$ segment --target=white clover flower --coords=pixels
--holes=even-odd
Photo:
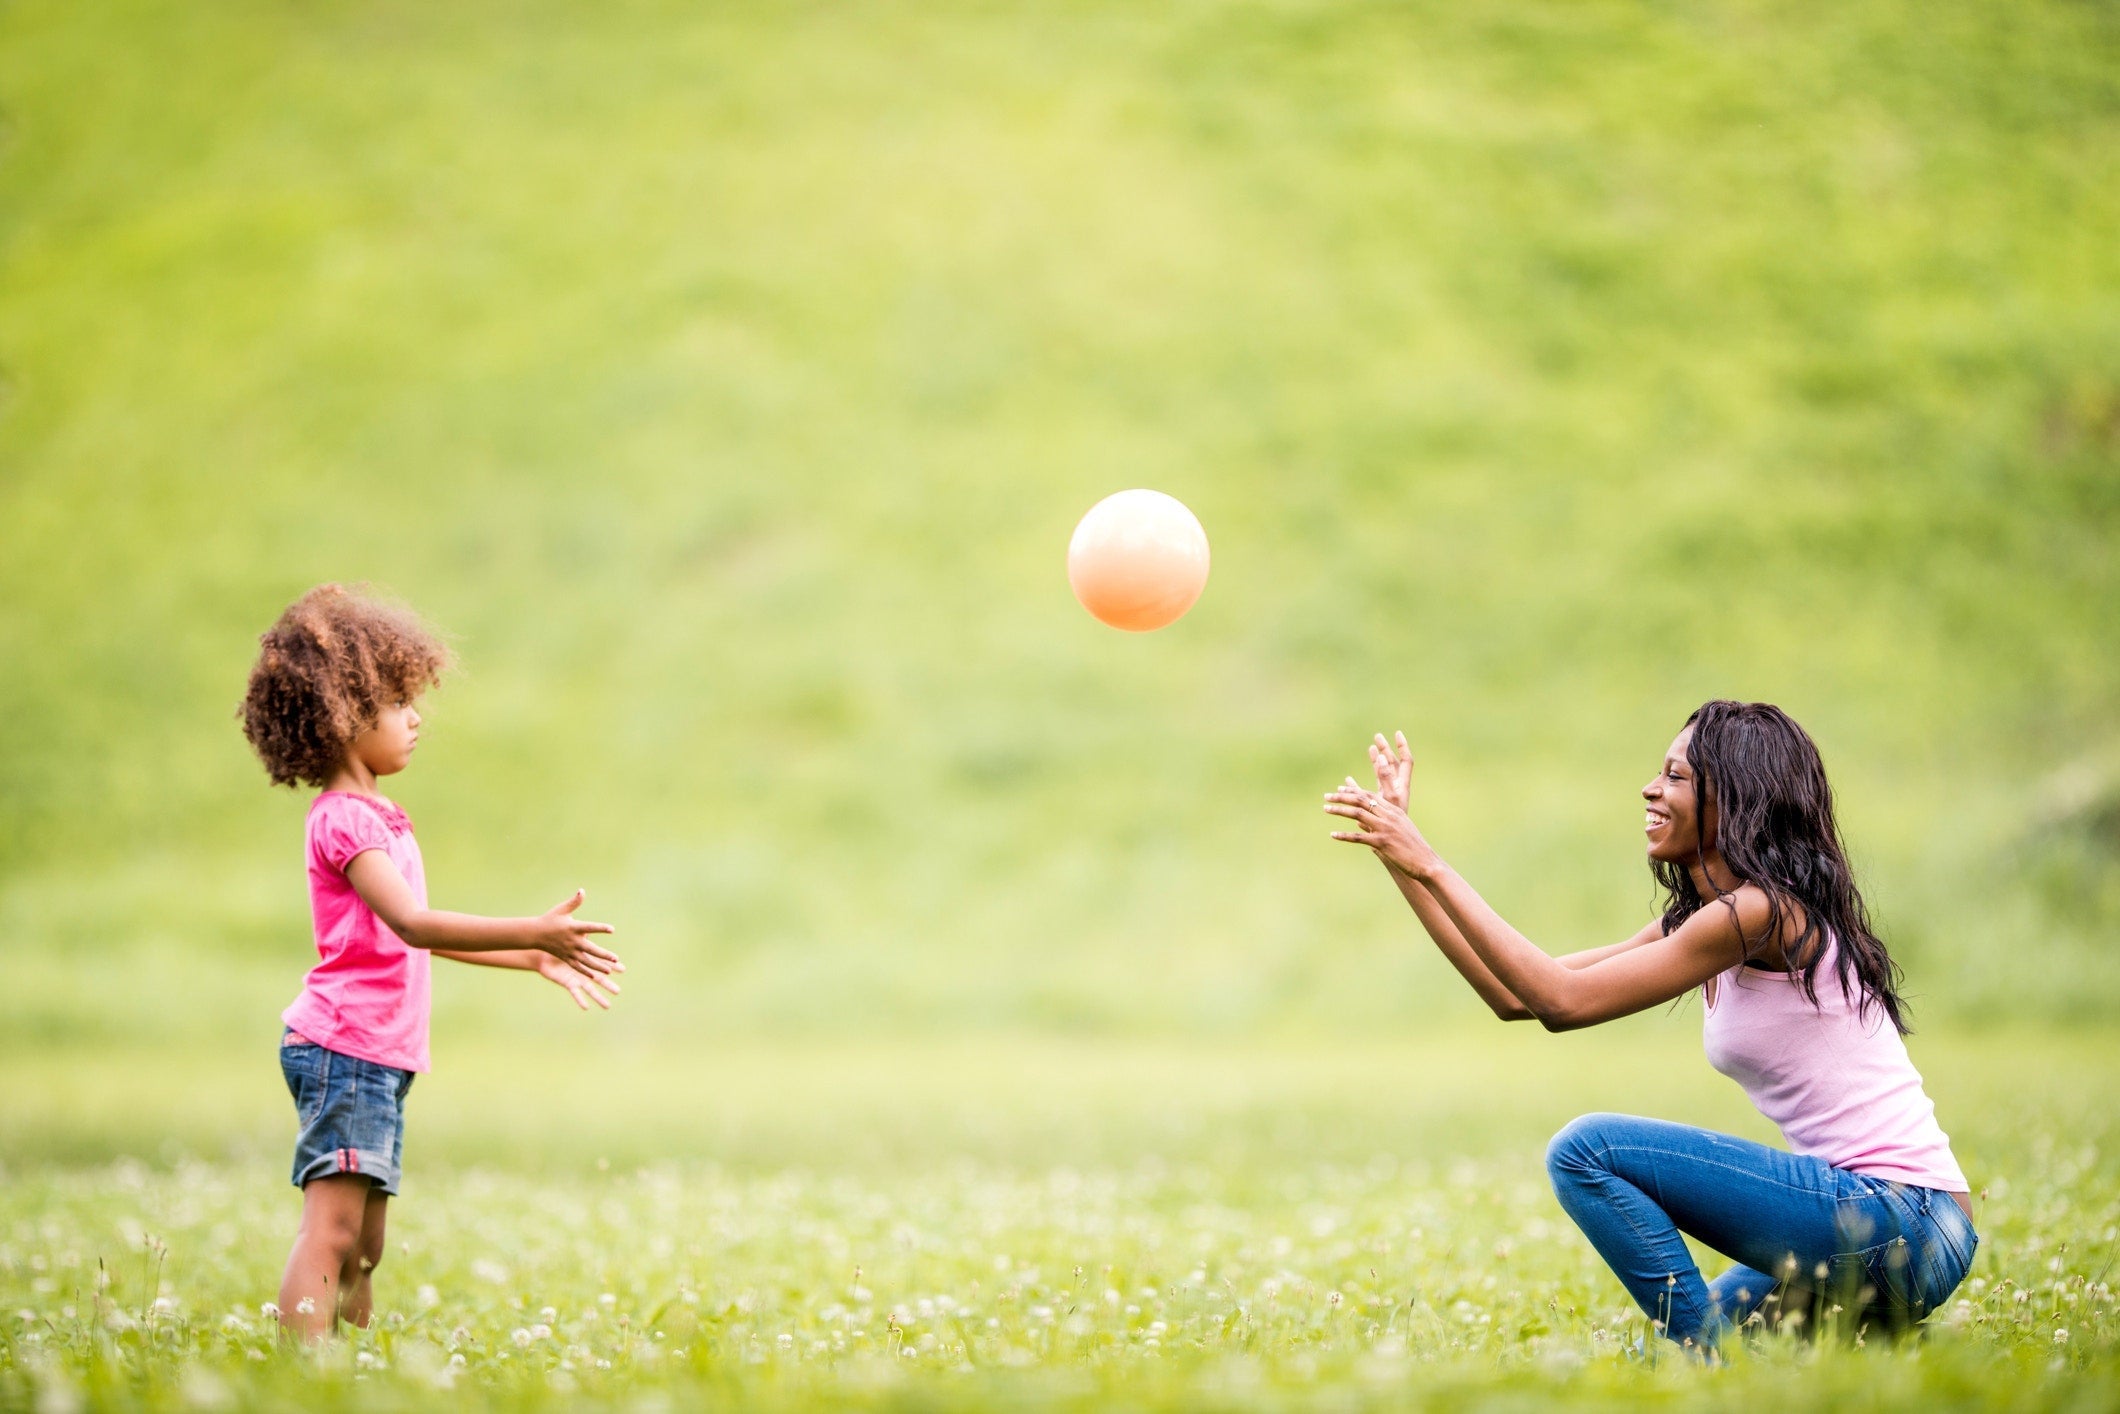
[[[180,1385],[180,1394],[185,1404],[191,1408],[209,1410],[227,1407],[232,1401],[231,1393],[225,1384],[210,1371],[197,1366],[186,1367]]]
[[[440,1296],[437,1288],[431,1284],[423,1284],[418,1287],[416,1294],[416,1300],[423,1309],[432,1309],[440,1303]]]
[[[304,1297],[298,1303],[296,1309],[297,1313],[305,1315],[314,1314],[317,1308],[314,1299],[309,1297]]]
[[[282,1312],[276,1303],[267,1301],[260,1305],[260,1317],[271,1320],[278,1320],[281,1316]]]
[[[518,1347],[526,1348],[532,1344],[534,1338],[529,1330],[525,1328],[517,1328],[512,1333],[511,1338]]]
[[[2053,1333],[2053,1342],[2057,1345],[2064,1345],[2068,1343],[2070,1336],[2069,1330],[2065,1327],[2055,1329]]]

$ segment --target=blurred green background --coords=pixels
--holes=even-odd
[[[493,913],[538,911],[580,882],[620,932],[634,983],[597,1043],[985,1032],[1210,1037],[1392,1034],[1476,1011],[1368,859],[1328,842],[1316,798],[1392,726],[1417,743],[1416,818],[1510,919],[1553,949],[1610,942],[1650,914],[1635,793],[1690,708],[1711,695],[1776,700],[1821,740],[1860,869],[1924,1020],[2111,1018],[2120,973],[2120,11],[2085,3],[1581,4],[75,4],[12,0],[0,14],[0,899],[8,926],[0,1051],[265,1044],[310,957],[297,795],[269,790],[231,716],[259,631],[313,582],[372,580],[449,629],[463,658],[396,793],[416,815],[438,904]],[[1072,523],[1099,496],[1143,484],[1186,499],[1214,539],[1215,576],[1189,618],[1147,638],[1102,629],[1071,601],[1061,559]],[[438,1045],[584,1026],[558,995],[455,969],[438,987]]]

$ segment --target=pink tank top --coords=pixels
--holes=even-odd
[[[1873,1006],[1865,1016],[1840,987],[1830,950],[1816,975],[1817,1007],[1785,973],[1739,965],[1719,974],[1709,985],[1702,1040],[1712,1067],[1738,1082],[1761,1113],[1778,1126],[1793,1153],[1815,1156],[1837,1168],[1920,1187],[1963,1193],[1969,1189],[1901,1037],[1881,1008]]]

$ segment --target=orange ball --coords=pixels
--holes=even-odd
[[[1183,503],[1159,491],[1138,489],[1119,492],[1095,504],[1077,525],[1068,547],[1068,577],[1075,596],[1092,615],[1109,626],[1135,633],[1164,627],[1186,613],[1202,592],[1209,572],[1209,544],[1200,522]]]

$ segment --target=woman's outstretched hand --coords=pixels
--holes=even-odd
[[[1325,795],[1325,812],[1351,821],[1359,828],[1332,832],[1332,839],[1370,846],[1390,867],[1414,879],[1428,879],[1443,862],[1412,822],[1407,810],[1412,757],[1402,732],[1389,742],[1380,733],[1368,749],[1378,782],[1376,791],[1363,788],[1350,775],[1341,787]]]
[[[1395,741],[1389,741],[1380,733],[1375,736],[1368,751],[1377,782],[1376,794],[1385,801],[1403,811],[1408,810],[1413,756],[1401,730],[1395,733]]]

